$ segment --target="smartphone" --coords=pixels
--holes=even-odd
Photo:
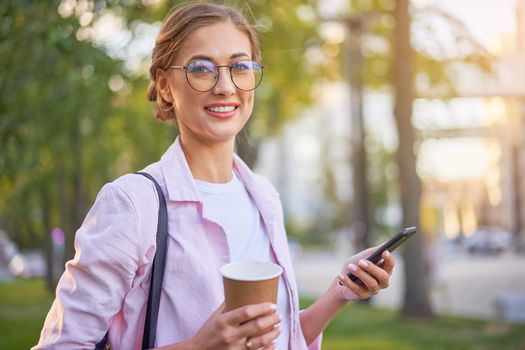
[[[417,232],[416,227],[409,227],[403,229],[388,241],[381,246],[366,259],[376,264],[381,261],[382,253],[386,250],[392,252],[398,247],[405,242]],[[349,272],[348,277],[354,282],[358,280],[358,277]]]

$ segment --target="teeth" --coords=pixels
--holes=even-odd
[[[210,107],[207,109],[213,112],[222,112],[222,113],[226,112],[230,112],[234,110],[235,108],[235,106],[222,106],[218,107]]]

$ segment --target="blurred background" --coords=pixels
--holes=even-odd
[[[237,153],[257,172],[267,176],[280,191],[300,291],[306,302],[324,291],[347,257],[368,246],[382,242],[405,226],[418,226],[418,234],[396,253],[397,265],[391,287],[354,311],[358,316],[391,309],[392,314],[378,314],[382,319],[431,320],[457,317],[480,321],[450,345],[434,334],[422,341],[428,349],[525,349],[525,147],[525,0],[252,0],[219,2],[235,5],[255,24],[262,40],[264,79],[257,91],[253,116],[237,141]],[[0,264],[0,328],[6,329],[12,348],[23,348],[16,325],[33,323],[25,339],[35,342],[65,262],[74,256],[73,237],[103,184],[157,160],[178,134],[173,124],[157,122],[146,96],[150,56],[162,19],[177,0],[76,0],[24,1],[4,0],[0,2]],[[420,349],[400,339],[404,332],[394,328],[383,343],[359,343],[347,332],[356,326],[354,319],[342,319],[328,330],[324,341],[327,349],[367,348]],[[457,330],[458,324],[451,320],[446,332]]]

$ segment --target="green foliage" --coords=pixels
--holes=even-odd
[[[273,0],[266,1],[251,1],[249,5],[254,17],[255,23],[259,24],[265,71],[263,83],[256,95],[258,99],[255,112],[255,119],[251,125],[253,129],[252,136],[259,139],[267,135],[277,132],[284,123],[296,117],[300,106],[304,106],[312,101],[312,88],[315,81],[319,76],[305,68],[307,65],[305,51],[309,44],[319,42],[315,22],[302,20],[297,13],[300,6],[315,6],[306,0],[291,0],[287,1]]]
[[[0,223],[21,247],[38,247],[44,244],[47,232],[54,226],[63,227],[67,236],[66,258],[71,257],[73,233],[81,223],[102,184],[124,173],[137,170],[157,159],[173,140],[177,130],[153,119],[151,105],[145,98],[149,81],[144,71],[131,72],[117,59],[109,55],[104,47],[92,41],[89,32],[104,15],[111,14],[123,21],[125,27],[133,37],[142,23],[158,23],[165,17],[171,6],[179,2],[161,1],[151,4],[139,0],[125,1],[114,0],[77,2],[56,1],[5,1],[0,4],[0,50],[6,54],[0,56],[0,211]],[[261,27],[265,72],[264,85],[258,90],[256,110],[246,133],[255,140],[278,130],[283,123],[294,116],[298,105],[310,102],[310,91],[314,76],[303,71],[305,42],[316,35],[314,24],[300,19],[295,12],[298,6],[308,4],[307,0],[279,1],[268,0],[234,3]],[[120,83],[111,90],[108,83],[113,79]],[[87,22],[82,16],[88,12],[92,18]],[[149,58],[144,58],[144,66],[148,66]]]
[[[84,144],[90,144],[94,153],[107,154],[101,145],[93,141],[103,128],[106,117],[110,111],[112,94],[107,85],[108,76],[119,70],[118,63],[108,58],[105,53],[86,42],[79,42],[74,35],[79,26],[74,20],[63,18],[56,12],[57,2],[12,2],[2,5],[0,25],[3,29],[0,41],[2,52],[9,52],[0,58],[0,66],[2,71],[0,105],[1,121],[0,136],[2,152],[0,159],[0,191],[4,194],[0,200],[0,212],[8,227],[16,229],[16,240],[25,245],[35,244],[34,235],[41,235],[43,229],[41,216],[43,203],[56,203],[58,188],[62,186],[62,191],[72,191],[79,179],[78,174],[94,159],[84,159]],[[102,170],[94,173],[96,179],[104,175],[106,163],[104,157],[98,157],[95,162]],[[76,208],[70,200],[63,208]]]
[[[466,64],[488,73],[492,70],[490,58],[486,51],[472,36],[462,22],[453,15],[435,6],[421,6],[413,5],[411,16],[413,23],[413,32],[417,30],[418,38],[423,37],[425,43],[415,42],[411,53],[414,63],[414,74],[420,82],[424,80],[430,92],[439,91],[439,95],[453,95],[455,91],[453,82],[454,72],[450,68],[457,64]],[[361,20],[363,42],[372,42],[361,46],[365,58],[361,73],[361,77],[365,86],[375,89],[381,89],[390,88],[393,81],[393,51],[396,45],[393,35],[395,24],[393,13],[396,1],[390,0],[385,1],[375,0],[364,1],[360,0],[350,0],[351,18]],[[455,43],[455,48],[443,47],[442,39],[431,23],[440,21],[447,30],[449,39]],[[357,35],[350,29],[350,39]],[[339,57],[344,60],[344,56]]]
[[[74,15],[63,17],[57,11],[60,2],[25,2],[14,1],[1,4],[0,29],[0,49],[8,54],[0,56],[1,77],[0,82],[0,178],[0,222],[22,247],[37,247],[43,244],[47,232],[54,226],[62,227],[68,235],[66,257],[71,257],[73,235],[102,184],[126,172],[137,170],[158,158],[174,136],[174,132],[154,121],[151,107],[145,96],[147,83],[143,77],[135,78],[124,69],[122,62],[110,57],[104,49],[88,40],[78,40],[79,34],[83,29]],[[107,83],[112,79],[121,79],[124,87],[118,91],[112,91]]]

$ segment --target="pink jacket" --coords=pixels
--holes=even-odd
[[[69,261],[57,287],[56,298],[46,318],[39,342],[33,349],[93,349],[109,328],[109,339],[113,349],[140,349],[146,308],[151,263],[156,249],[155,237],[157,222],[158,198],[152,182],[139,175],[128,174],[104,186],[76,235],[75,242],[76,254],[73,260]],[[222,228],[207,219],[178,138],[159,161],[144,169],[156,178],[165,193],[168,203],[169,233],[165,276],[161,299],[157,333],[157,346],[163,346],[191,338],[223,300],[223,286],[219,268],[230,260],[227,241]],[[290,350],[308,350],[300,327],[297,289],[284,226],[282,208],[278,193],[268,181],[253,172],[235,155],[234,169],[257,205],[264,222],[276,260],[281,265],[291,307],[291,329]],[[309,349],[320,349],[320,337]]]

